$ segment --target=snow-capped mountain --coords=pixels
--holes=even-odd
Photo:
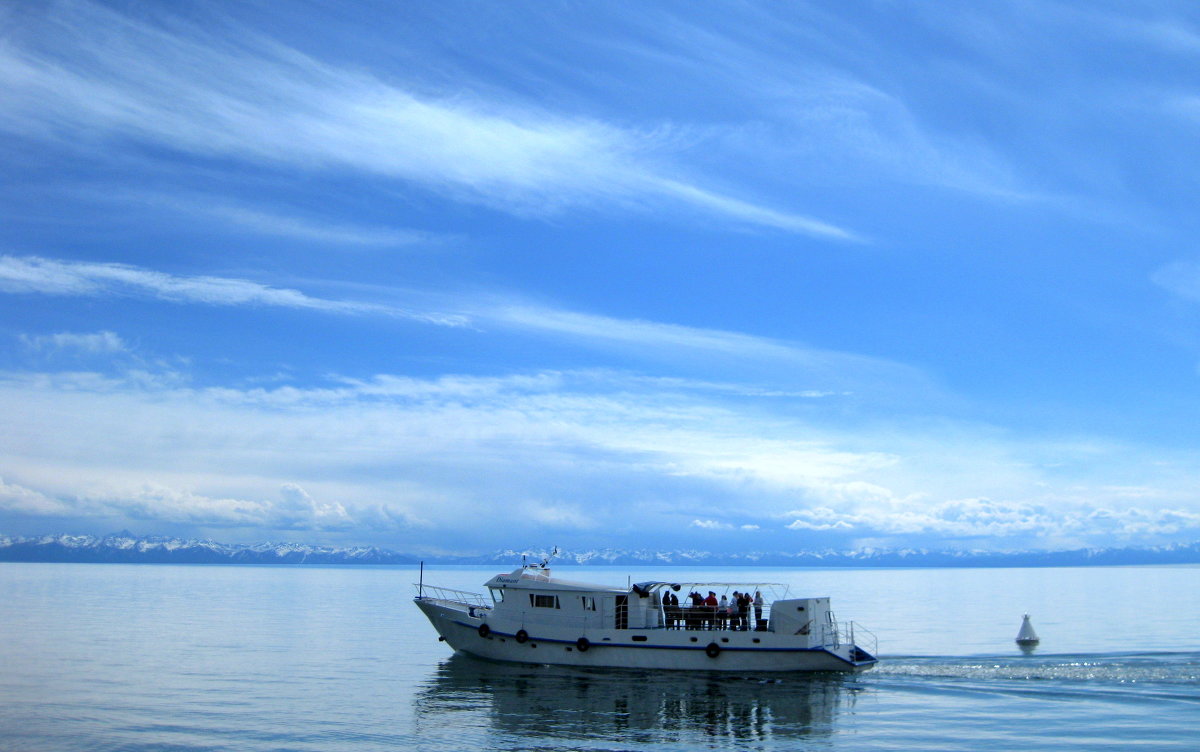
[[[341,548],[291,543],[227,544],[204,540],[135,536],[127,531],[103,537],[84,535],[59,535],[35,537],[14,537],[0,536],[0,561],[232,564],[413,564],[419,560],[415,557],[372,547]]]
[[[560,551],[552,560],[555,565],[603,565],[674,566],[687,565],[710,566],[845,567],[1017,567],[1040,566],[1129,565],[1184,563],[1200,563],[1200,542],[1141,548],[1095,548],[1058,551],[1015,551],[1009,552],[909,549],[864,549],[848,551],[814,551],[726,553],[691,550],[661,551],[604,549],[580,551]],[[543,549],[514,550],[510,549],[485,556],[459,559],[459,563],[510,564],[515,561],[541,562],[550,553]]]
[[[432,564],[482,564],[512,567],[524,561],[540,562],[550,554],[546,549],[507,549],[480,555],[421,556],[373,547],[336,547],[291,543],[226,544],[205,540],[137,536],[126,531],[102,537],[86,535],[53,535],[37,537],[0,536],[0,561],[212,564],[363,565],[410,565],[422,560]],[[933,551],[920,549],[727,553],[693,550],[656,551],[652,550],[594,549],[559,552],[552,560],[556,566],[591,565],[662,566],[893,567],[979,567],[1127,565],[1200,563],[1200,542],[1145,548],[1107,548],[1048,551],[989,552],[983,551]]]

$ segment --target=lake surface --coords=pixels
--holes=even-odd
[[[839,618],[863,623],[879,637],[880,665],[862,675],[731,676],[584,670],[496,664],[452,655],[411,602],[415,568],[298,568],[0,563],[0,749],[23,750],[855,750],[1192,750],[1200,748],[1200,567],[860,570],[562,567],[561,577],[619,585],[644,579],[783,582],[794,596],[830,595]],[[425,582],[476,592],[496,568],[426,567]],[[1031,656],[1019,652],[1012,641],[1027,611],[1043,641]]]

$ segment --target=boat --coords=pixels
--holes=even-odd
[[[588,667],[744,672],[829,671],[858,672],[875,666],[877,640],[871,632],[855,622],[838,622],[827,597],[790,598],[787,586],[773,583],[692,583],[677,581],[648,581],[617,588],[557,578],[544,561],[491,577],[485,584],[487,595],[424,584],[423,572],[414,601],[430,621],[440,638],[456,651],[495,661]],[[752,603],[739,608],[731,599],[734,593],[754,595]]]

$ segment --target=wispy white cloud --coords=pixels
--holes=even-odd
[[[897,70],[913,65],[908,57],[893,57],[890,48],[863,28],[851,26],[824,9],[789,6],[785,10],[743,9],[733,24],[721,16],[720,25],[698,13],[676,18],[665,13],[647,14],[646,26],[654,26],[652,41],[631,48],[646,59],[707,82],[727,100],[726,108],[747,110],[739,125],[713,132],[710,140],[721,145],[721,151],[754,162],[763,173],[803,184],[812,180],[823,186],[888,182],[941,188],[1007,202],[1049,198],[1044,190],[1033,187],[1021,168],[1021,155],[980,133],[946,128],[936,112],[924,111],[913,91],[895,86]],[[971,15],[958,9],[939,7],[935,13],[942,27],[955,25],[954,17]],[[947,72],[930,65],[919,74],[932,81]],[[1010,103],[1018,98],[1016,92],[1004,93]],[[747,35],[746,28],[771,29]],[[983,77],[973,80],[978,94]],[[791,175],[775,174],[780,165]]]
[[[408,230],[381,229],[332,223],[320,223],[310,220],[230,206],[199,207],[200,211],[257,233],[305,241],[345,246],[393,247],[437,242],[437,237],[430,233]]]
[[[442,245],[457,237],[451,234],[380,224],[344,221],[323,212],[297,208],[279,201],[261,205],[259,196],[232,201],[228,198],[176,188],[164,188],[157,190],[131,189],[120,181],[72,188],[56,185],[52,188],[21,186],[19,195],[42,209],[55,202],[77,201],[107,217],[136,222],[160,219],[168,213],[173,227],[180,227],[179,219],[186,219],[201,225],[207,230],[215,226],[223,226],[241,236],[249,235],[282,238],[302,242],[301,250],[315,244],[346,249],[383,249],[409,247],[427,248]],[[5,198],[15,199],[17,192]],[[137,214],[137,210],[146,210],[146,214]]]
[[[535,107],[478,100],[459,92],[438,97],[415,93],[361,71],[340,69],[239,30],[225,29],[221,38],[174,20],[172,27],[155,26],[88,3],[71,3],[32,23],[27,17],[0,47],[0,88],[6,99],[0,130],[25,137],[72,144],[82,135],[112,143],[129,139],[186,152],[309,169],[351,170],[410,182],[463,199],[520,213],[541,214],[566,205],[631,206],[648,203],[698,208],[736,222],[843,241],[853,236],[845,229],[789,211],[754,204],[669,175],[656,165],[670,145],[656,140],[651,131],[630,131],[585,118],[558,116]]]
[[[19,339],[26,348],[39,352],[77,352],[85,354],[113,354],[127,351],[128,347],[119,335],[109,330],[92,333],[79,333],[63,332],[47,335],[36,335],[20,334]]]
[[[1160,267],[1151,274],[1151,281],[1171,293],[1183,299],[1194,302],[1200,302],[1200,262],[1188,261],[1177,261]]]
[[[777,380],[780,373],[787,373],[788,384],[804,384],[804,390],[785,390],[757,387],[757,392],[762,395],[790,393],[808,397],[843,395],[852,392],[881,398],[903,395],[905,400],[928,400],[943,397],[942,389],[930,375],[906,364],[856,353],[819,348],[796,342],[732,331],[634,319],[626,319],[536,305],[513,304],[501,300],[485,302],[467,310],[481,327],[503,329],[556,338],[578,345],[615,350],[649,360],[673,363],[677,370],[689,363],[703,363],[710,373],[730,368],[745,374],[764,373]],[[748,394],[756,392],[751,378],[741,384],[741,392]]]
[[[1107,7],[1084,4],[1079,6],[1063,3],[1055,3],[1046,17],[1057,21],[1058,27],[1064,30],[1084,28],[1095,34],[1103,35],[1107,44],[1122,44],[1155,51],[1187,56],[1200,55],[1200,31],[1186,14],[1167,8],[1148,8],[1133,4],[1123,4]]]
[[[447,239],[445,235],[406,228],[385,227],[342,222],[319,218],[293,211],[257,208],[245,201],[236,204],[220,199],[177,192],[153,193],[142,190],[131,191],[123,187],[109,187],[102,189],[90,188],[73,191],[72,195],[94,203],[132,205],[142,205],[158,210],[166,209],[210,223],[215,219],[239,229],[259,235],[285,238],[304,242],[343,247],[365,247],[382,248],[439,244]]]
[[[634,319],[624,319],[534,305],[510,303],[502,297],[427,295],[429,307],[403,307],[380,303],[318,297],[298,290],[230,277],[178,275],[126,264],[71,261],[33,257],[0,256],[0,293],[87,296],[140,296],[181,304],[282,307],[326,313],[389,316],[454,327],[472,326],[484,330],[556,338],[575,345],[614,349],[643,358],[732,364],[743,369],[787,367],[790,381],[809,388],[795,390],[706,382],[709,389],[750,395],[813,398],[832,396],[858,390],[934,394],[938,387],[918,369],[887,360],[737,332]]]
[[[651,183],[660,187],[663,194],[675,196],[699,207],[715,210],[720,214],[740,219],[749,224],[846,241],[862,242],[864,238],[846,229],[808,217],[783,212],[712,192],[693,185],[671,180],[658,180]]]
[[[793,147],[809,153],[817,163],[829,163],[821,154],[833,156],[835,162],[875,171],[891,180],[919,185],[939,187],[1009,201],[1046,200],[1048,195],[1025,184],[1015,167],[998,148],[982,139],[938,133],[921,123],[918,115],[899,97],[863,84],[835,86],[836,98],[828,102],[829,90],[818,92],[795,91],[790,94],[796,114],[792,125],[801,137],[792,141]]]
[[[731,523],[708,519],[694,519],[689,523],[689,527],[695,528],[708,531],[730,531],[753,532],[761,529],[760,525],[752,524],[746,524],[736,525]]]
[[[795,350],[782,343],[739,333],[669,324],[658,322],[623,319],[538,306],[510,306],[501,304],[483,309],[490,320],[498,324],[507,324],[521,329],[540,330],[582,340],[609,341],[635,346],[654,347],[670,346],[674,349],[688,349],[707,352],[723,352],[742,355],[754,353],[760,357],[789,357],[795,355]]]
[[[467,323],[462,316],[408,311],[397,307],[353,301],[334,300],[311,296],[293,289],[273,287],[244,279],[210,276],[181,276],[118,263],[64,261],[37,257],[0,256],[0,292],[87,296],[143,296],[174,303],[187,303],[220,306],[255,306],[278,307],[342,314],[375,314],[414,319],[445,326],[460,326]]]

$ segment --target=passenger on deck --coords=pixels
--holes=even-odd
[[[699,592],[693,591],[689,596],[692,602],[692,606],[688,609],[685,620],[686,626],[688,630],[700,629],[701,625],[701,616],[704,606],[704,598]]]
[[[761,592],[756,590],[755,596],[753,601],[755,616],[754,630],[760,630],[761,626],[764,602]]]

